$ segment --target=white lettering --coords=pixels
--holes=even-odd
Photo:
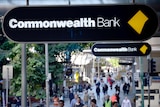
[[[66,21],[56,21],[56,25],[58,26],[55,27],[60,28],[65,28],[66,24]]]
[[[50,25],[48,21],[44,21],[43,24],[44,29],[45,28],[49,28]]]
[[[103,27],[104,26],[103,19],[104,18],[98,17],[97,20],[97,27]]]
[[[120,19],[119,19],[116,17],[115,17],[111,19],[106,19],[102,17],[97,17],[97,20],[93,20],[92,18],[88,17],[89,18],[83,17],[85,18],[80,18],[76,20],[50,20],[52,21],[46,20],[42,21],[38,20],[32,21],[34,20],[30,21],[26,20],[25,21],[21,20],[14,19],[14,18],[9,20],[9,27],[14,29],[17,28],[21,28],[19,29],[26,28],[70,28],[87,27],[120,27]]]
[[[137,48],[135,47],[121,47],[119,48],[94,48],[93,51],[96,52],[137,52]]]
[[[95,21],[90,18],[88,18],[88,26],[91,27],[96,27]]]
[[[80,26],[81,26],[80,21],[79,20],[75,20],[74,23],[73,27],[74,26],[76,28]]]
[[[17,25],[19,29],[20,28],[24,28],[25,24],[24,25],[23,21],[19,21]]]
[[[97,20],[97,27],[120,27],[120,19],[117,19],[115,16],[114,18],[109,20],[110,19],[105,19],[102,17],[98,17]]]
[[[42,21],[26,21],[25,24],[24,28],[38,28],[38,27],[42,28],[43,24]]]
[[[69,28],[73,27],[73,24],[74,22],[70,20],[68,20],[66,26]]]
[[[11,28],[16,28],[17,26],[17,20],[15,19],[11,19],[9,22],[10,29]]]

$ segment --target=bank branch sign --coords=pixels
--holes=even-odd
[[[94,44],[92,48],[92,53],[96,56],[145,56],[150,54],[151,50],[151,46],[147,43],[118,43],[112,44],[114,43],[110,44],[112,43],[105,44],[101,43],[101,44],[96,43],[98,44]]]
[[[146,40],[150,38],[156,31],[158,26],[158,18],[155,12],[149,7],[145,5],[103,5],[101,6],[96,5],[92,6],[65,6],[43,7],[18,7],[11,10],[5,15],[3,22],[3,31],[9,39],[18,42],[50,42],[83,41],[97,41],[118,40],[133,40],[137,41]]]

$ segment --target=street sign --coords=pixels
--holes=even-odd
[[[134,79],[135,81],[139,81],[139,72],[135,72],[134,75]]]
[[[5,14],[2,27],[3,27],[3,31],[6,36],[10,39],[17,42],[69,42],[84,41],[88,42],[95,41],[120,40],[139,41],[148,39],[157,31],[158,25],[158,17],[154,10],[148,6],[144,5],[140,5],[136,4],[137,5],[104,5],[76,6],[54,6],[48,7],[50,6],[44,7],[18,7],[11,10]]]
[[[148,55],[151,51],[151,46],[147,43],[123,43],[107,44],[102,43],[100,44],[94,44],[92,47],[92,53],[96,56],[144,56]]]
[[[12,79],[13,77],[13,66],[11,65],[3,65],[3,79]]]

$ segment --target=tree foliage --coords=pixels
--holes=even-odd
[[[29,96],[42,97],[44,96],[44,92],[42,92],[43,88],[42,89],[42,84],[44,81],[46,77],[45,78],[44,63],[44,55],[39,54],[38,52],[33,52],[29,50],[36,45],[30,44],[32,45],[27,45],[26,50],[27,56],[26,61],[27,59],[27,66],[26,64],[27,72],[27,90]],[[10,89],[11,89],[10,93],[17,96],[21,95],[21,63],[21,45],[19,44],[17,44],[12,50],[9,55],[12,64],[14,68],[14,78],[12,79],[12,83]]]
[[[26,51],[27,55],[26,59],[27,65],[26,64],[27,72],[27,95],[32,96],[34,96],[38,98],[43,98],[45,97],[44,84],[46,79],[45,72],[45,49],[44,44],[27,44],[26,47]],[[60,43],[56,43],[54,44],[49,44],[49,49],[48,47],[49,55],[49,71],[52,75],[52,79],[54,83],[59,84],[57,85],[62,84],[63,80],[63,73],[64,63],[66,63],[66,58],[71,56],[71,53],[82,50],[86,47],[90,47],[90,44],[72,43],[64,43],[58,44]],[[10,94],[12,95],[21,96],[21,62],[21,44],[11,42],[5,38],[0,38],[1,42],[2,40],[0,48],[6,54],[1,54],[0,57],[0,62],[1,66],[0,68],[2,68],[2,65],[6,65],[8,63],[12,64],[14,69],[14,76],[12,80],[11,79]],[[70,53],[68,57],[66,53]],[[10,60],[11,61],[6,60],[8,57]]]

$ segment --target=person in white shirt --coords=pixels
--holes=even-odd
[[[131,104],[130,100],[126,97],[125,98],[122,102],[122,106],[120,107],[132,107]]]

